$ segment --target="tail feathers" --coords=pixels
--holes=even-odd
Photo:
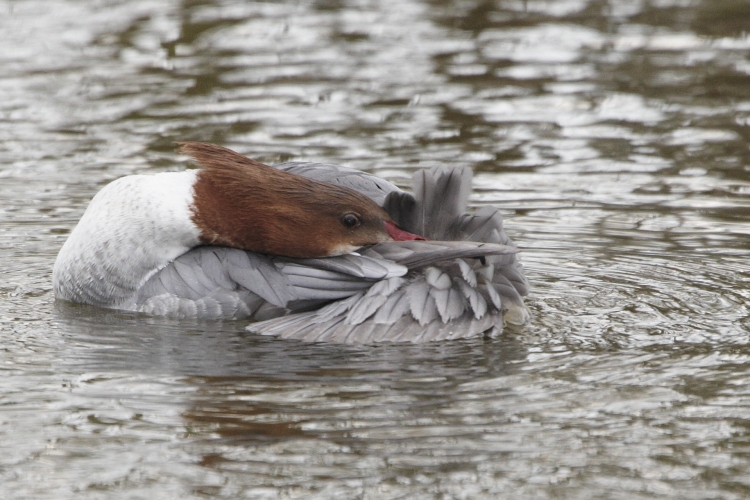
[[[398,225],[405,230],[422,235],[432,240],[475,241],[512,246],[513,242],[503,230],[503,217],[497,208],[490,206],[483,206],[473,213],[466,213],[468,201],[472,186],[472,173],[469,168],[456,167],[452,168],[435,168],[419,171],[413,176],[414,193],[392,192],[386,198],[384,207]]]
[[[442,168],[437,167],[427,170],[420,170],[413,177],[414,194],[418,208],[415,212],[415,223],[417,232],[431,239],[454,239],[452,232],[456,219],[465,212],[472,185],[472,170],[466,167]]]
[[[481,318],[487,308],[502,311],[509,322],[522,323],[528,319],[528,312],[521,298],[529,294],[529,284],[523,272],[523,268],[515,255],[517,251],[512,240],[504,231],[502,214],[496,207],[484,206],[472,213],[466,213],[472,179],[471,170],[467,168],[434,168],[417,172],[414,176],[414,197],[402,196],[390,206],[396,208],[404,229],[424,235],[433,240],[455,240],[450,243],[484,242],[486,252],[485,256],[471,255],[467,252],[459,255],[458,248],[429,252],[423,246],[413,255],[408,255],[405,251],[409,245],[404,245],[397,250],[387,244],[375,246],[370,250],[411,268],[430,265],[438,265],[444,268],[451,252],[450,258],[456,258],[456,264],[461,271],[461,280],[457,275],[452,278],[458,283],[462,281],[466,284],[457,288],[471,305],[477,318]],[[425,315],[432,310],[429,300],[425,298]],[[446,245],[445,241],[411,243]],[[477,274],[483,274],[482,285],[477,287]],[[489,252],[490,248],[504,248],[508,250]]]
[[[407,230],[434,240],[457,240],[456,223],[465,212],[472,185],[472,171],[468,167],[436,168],[419,170],[413,177],[413,196],[406,193],[390,193],[384,207],[398,225]]]
[[[529,295],[529,283],[523,272],[523,268],[519,261],[514,261],[509,265],[501,266],[495,265],[495,277],[493,278],[493,282],[497,282],[500,277],[508,281],[521,297]]]
[[[338,317],[330,321],[317,323],[315,320],[316,312],[307,312],[252,324],[247,327],[249,331],[260,334],[277,336],[287,339],[296,339],[309,342],[343,343],[350,344],[372,344],[382,342],[398,342],[421,343],[433,341],[474,338],[484,335],[497,336],[501,330],[497,326],[503,324],[497,313],[484,315],[480,320],[467,313],[447,323],[435,321],[426,326],[421,325],[409,316],[401,316],[395,323],[381,324],[372,319],[356,325],[346,324],[344,317]]]
[[[460,219],[457,223],[457,230],[459,238],[475,241],[482,241],[501,244],[512,244],[509,237],[503,232],[503,220],[502,216],[497,208],[490,206],[485,206],[480,208],[474,214],[462,214]]]
[[[400,227],[412,232],[416,232],[415,214],[416,212],[416,201],[413,195],[409,193],[398,191],[390,193],[386,198],[383,207],[389,214],[396,224]]]

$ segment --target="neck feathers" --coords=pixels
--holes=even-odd
[[[129,176],[119,179],[108,185],[95,196],[78,224],[74,229],[58,255],[53,272],[53,286],[59,298],[102,306],[122,306],[149,277],[190,248],[199,244],[199,232],[191,218],[191,207],[196,171]]]

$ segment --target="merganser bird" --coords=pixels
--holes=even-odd
[[[529,318],[522,297],[528,294],[528,284],[516,255],[517,249],[503,230],[503,220],[497,208],[485,206],[473,213],[465,213],[473,174],[468,167],[422,169],[413,176],[413,195],[378,177],[337,165],[291,162],[270,167],[215,144],[182,142],[180,151],[193,157],[203,169],[123,177],[104,187],[93,200],[63,246],[53,266],[53,287],[57,298],[96,306],[178,318],[217,319],[254,319],[248,330],[262,334],[313,341],[368,343],[383,341],[419,342],[500,334],[504,321],[521,325]]]

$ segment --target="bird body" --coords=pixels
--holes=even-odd
[[[414,175],[413,195],[373,175],[338,166],[295,162],[269,167],[215,145],[185,142],[182,151],[193,156],[204,169],[124,177],[109,184],[96,195],[61,250],[53,269],[53,285],[58,299],[167,317],[206,319],[254,319],[247,329],[263,334],[314,341],[369,343],[381,341],[425,341],[500,333],[504,320],[522,324],[529,317],[522,298],[529,288],[516,254],[517,250],[503,230],[502,216],[495,207],[482,207],[474,213],[465,212],[471,188],[471,169],[458,167],[421,170]]]

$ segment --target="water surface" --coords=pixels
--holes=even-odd
[[[0,484],[5,498],[321,498],[628,498],[729,499],[750,497],[750,276],[746,265],[750,236],[750,7],[741,0],[320,1],[316,2],[0,0],[0,444]],[[494,339],[411,346],[328,346],[261,338],[244,331],[245,324],[178,322],[55,303],[50,284],[54,257],[93,194],[118,176],[186,168],[173,149],[178,140],[214,141],[270,163],[293,159],[339,163],[373,172],[405,187],[415,169],[458,163],[475,169],[474,205],[495,204],[505,213],[507,231],[520,247],[531,289],[532,322]]]

